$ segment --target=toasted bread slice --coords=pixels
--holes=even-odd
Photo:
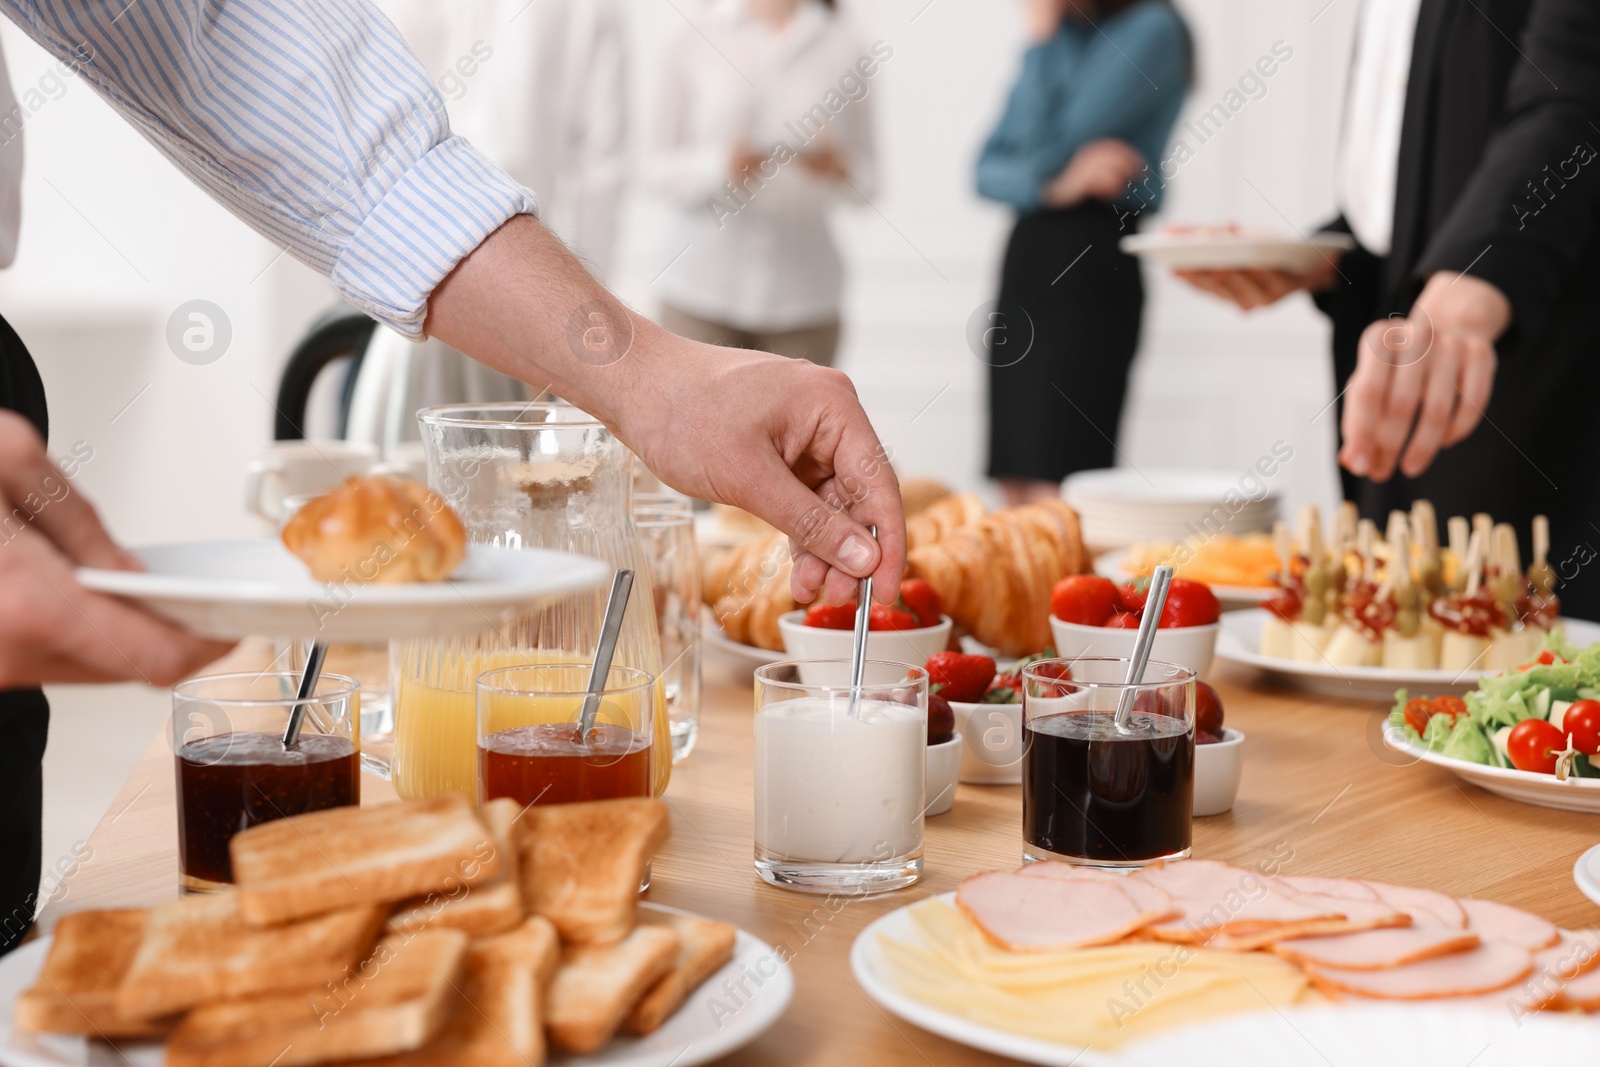
[[[116,995],[116,1010],[129,1019],[156,1019],[213,1000],[317,988],[340,978],[371,949],[384,919],[383,909],[371,906],[352,908],[278,928],[264,929],[247,925],[239,916],[238,895],[229,889],[211,895],[186,897],[151,909],[142,939]]]
[[[500,860],[500,871],[490,880],[471,887],[461,884],[451,893],[437,892],[405,901],[397,906],[386,927],[388,933],[414,932],[432,925],[460,930],[475,938],[490,936],[516,927],[523,920],[524,912],[514,837],[514,824],[523,809],[514,799],[500,798],[480,806],[478,814],[488,830],[490,840]]]
[[[419,1049],[440,1035],[449,1020],[467,956],[468,938],[457,930],[427,930],[407,940],[398,938],[381,941],[335,990],[216,1002],[191,1011],[169,1037],[166,1049],[166,1067],[297,1067],[353,1059],[366,1059]]]
[[[149,909],[122,909],[78,912],[64,916],[56,926],[51,946],[35,985],[18,996],[13,1014],[17,1029],[105,1038],[146,1038],[162,1036],[176,1020],[151,1021],[126,1018],[116,1010],[116,992],[136,954],[143,938]]]
[[[638,890],[649,861],[670,833],[667,807],[657,799],[632,798],[530,807],[519,820],[520,853],[524,900],[529,912],[550,918],[565,942],[582,945],[612,944],[622,940],[634,927]]]
[[[358,904],[392,904],[411,897],[476,885],[494,878],[501,864],[491,837],[464,797],[453,796],[363,807],[342,807],[260,824],[237,834],[229,844],[242,914],[248,922],[267,926]]]
[[[654,924],[639,926],[620,943],[600,946],[571,946],[566,949],[545,997],[546,1032],[555,1045],[577,1054],[593,1053],[610,1041],[640,997],[672,969],[678,953],[679,938],[673,927]]]
[[[360,1062],[359,1067],[541,1067],[546,1053],[540,1006],[544,987],[559,961],[560,949],[553,926],[546,920],[536,917],[505,933],[473,942],[468,947],[464,980],[454,994],[451,1018],[438,1038],[416,1051]]]
[[[738,929],[730,924],[682,914],[658,914],[647,916],[644,926],[662,925],[673,929],[679,936],[679,949],[672,969],[645,993],[626,1018],[623,1028],[628,1034],[643,1035],[653,1032],[678,1009],[692,992],[733,957]]]

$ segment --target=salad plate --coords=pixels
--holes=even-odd
[[[1574,880],[1579,890],[1592,901],[1600,905],[1600,845],[1596,845],[1583,853],[1576,862],[1574,868]]]
[[[1261,629],[1269,614],[1262,608],[1224,613],[1215,657],[1261,670],[1272,680],[1322,694],[1357,701],[1377,700],[1389,703],[1397,689],[1404,688],[1429,695],[1462,694],[1476,687],[1481,677],[1498,672],[1434,670],[1411,670],[1377,667],[1334,666],[1326,662],[1308,663],[1260,655]],[[1583,646],[1600,642],[1600,624],[1564,618],[1558,625],[1574,645]]]
[[[1497,795],[1536,806],[1569,811],[1600,814],[1600,778],[1569,777],[1561,781],[1553,775],[1488,765],[1448,756],[1406,739],[1401,729],[1389,727],[1384,730],[1384,742],[1391,749],[1412,756],[1417,760],[1447,769],[1465,781]]]

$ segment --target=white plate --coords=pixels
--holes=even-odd
[[[978,1024],[907,996],[894,985],[878,947],[880,934],[915,944],[922,938],[909,913],[912,903],[878,918],[857,937],[851,949],[851,970],[864,991],[882,1007],[917,1026],[964,1045],[1046,1067],[1236,1067],[1241,1064],[1280,1067],[1363,1067],[1374,1064],[1420,1067],[1509,1067],[1531,1063],[1586,1062],[1594,1056],[1595,1028],[1590,1020],[1548,1016],[1514,1019],[1509,1012],[1487,1012],[1479,1005],[1460,1007],[1426,1004],[1315,1007],[1237,1015],[1173,1030],[1131,1043],[1113,1054],[1023,1036]],[[950,902],[953,892],[938,898]]]
[[[741,930],[737,936],[734,958],[701,985],[664,1025],[644,1038],[619,1037],[599,1053],[584,1057],[553,1055],[549,1063],[585,1067],[690,1067],[720,1058],[754,1040],[784,1014],[794,992],[793,972],[773,947]],[[13,1004],[20,993],[34,983],[52,939],[44,936],[0,959],[0,1067],[161,1067],[166,1062],[160,1045],[150,1042],[124,1042],[117,1046],[75,1038],[14,1032],[12,1028]],[[748,995],[730,997],[723,983],[734,983]],[[678,910],[643,902],[642,910],[669,913]]]
[[[1355,242],[1349,235],[1337,233],[1314,233],[1305,238],[1245,232],[1237,234],[1200,233],[1186,234],[1156,233],[1131,235],[1122,239],[1119,246],[1129,254],[1149,258],[1172,269],[1275,269],[1299,273],[1308,271],[1354,247]]]
[[[740,660],[753,668],[782,661],[789,657],[783,652],[771,650],[734,641],[726,634],[707,608],[702,616],[702,634],[705,645]]]
[[[1107,1067],[1121,1062],[1106,1054],[1075,1046],[1029,1037],[982,1025],[936,1007],[932,1007],[901,992],[893,982],[879,947],[879,936],[887,936],[903,943],[922,943],[922,936],[908,910],[924,901],[916,901],[882,916],[863,929],[852,945],[850,959],[852,973],[864,992],[886,1010],[924,1029],[958,1043],[1022,1061],[1054,1067]],[[952,903],[955,893],[947,893],[935,898]]]
[[[314,581],[304,563],[275,540],[263,539],[155,546],[134,550],[147,569],[143,572],[80,569],[76,576],[85,587],[130,599],[201,634],[229,640],[251,636],[304,637],[355,643],[462,634],[492,629],[508,615],[560,597],[597,588],[610,579],[612,568],[598,560],[555,551],[473,545],[452,577],[444,582],[337,586]]]
[[[1217,658],[1258,668],[1275,680],[1319,693],[1361,701],[1376,700],[1392,703],[1396,689],[1405,688],[1413,695],[1461,694],[1476,687],[1479,678],[1494,671],[1405,670],[1374,667],[1335,667],[1325,662],[1303,663],[1259,655],[1261,627],[1268,616],[1264,609],[1228,612],[1222,618],[1223,628],[1216,645]],[[1559,624],[1572,642],[1582,647],[1600,640],[1600,624],[1580,620],[1562,619]]]
[[[1574,879],[1580,891],[1595,903],[1600,904],[1600,844],[1582,853],[1574,867]]]
[[[1257,606],[1274,595],[1275,590],[1213,584],[1210,588],[1219,601],[1224,611]],[[1120,584],[1131,579],[1133,575],[1123,566],[1129,549],[1119,549],[1101,554],[1094,561],[1095,572]]]
[[[1385,725],[1383,732],[1384,743],[1390,748],[1420,761],[1447,769],[1469,783],[1495,794],[1531,805],[1569,811],[1600,814],[1600,779],[1570,777],[1563,781],[1551,775],[1485,765],[1445,756],[1408,741],[1401,729]]]

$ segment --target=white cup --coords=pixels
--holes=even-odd
[[[265,447],[246,466],[245,507],[276,528],[282,522],[285,498],[319,495],[337,487],[350,477],[363,474],[379,461],[379,451],[375,445],[337,440],[275,442]]]

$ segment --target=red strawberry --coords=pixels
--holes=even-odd
[[[914,629],[918,628],[918,621],[911,612],[880,604],[873,604],[870,609],[868,629],[874,631],[893,631]]]
[[[949,702],[975,703],[981,699],[995,676],[995,661],[986,656],[944,651],[935,653],[926,663],[930,684],[942,685],[940,692]]]
[[[855,626],[856,604],[832,605],[818,603],[809,609],[804,618],[804,625],[818,628],[850,630]]]
[[[1114,612],[1104,625],[1107,628],[1138,629],[1140,625],[1140,617],[1136,614],[1125,612]]]
[[[908,579],[901,583],[900,599],[912,612],[917,618],[919,626],[925,627],[939,625],[943,609],[942,598],[934,587],[924,579]]]

